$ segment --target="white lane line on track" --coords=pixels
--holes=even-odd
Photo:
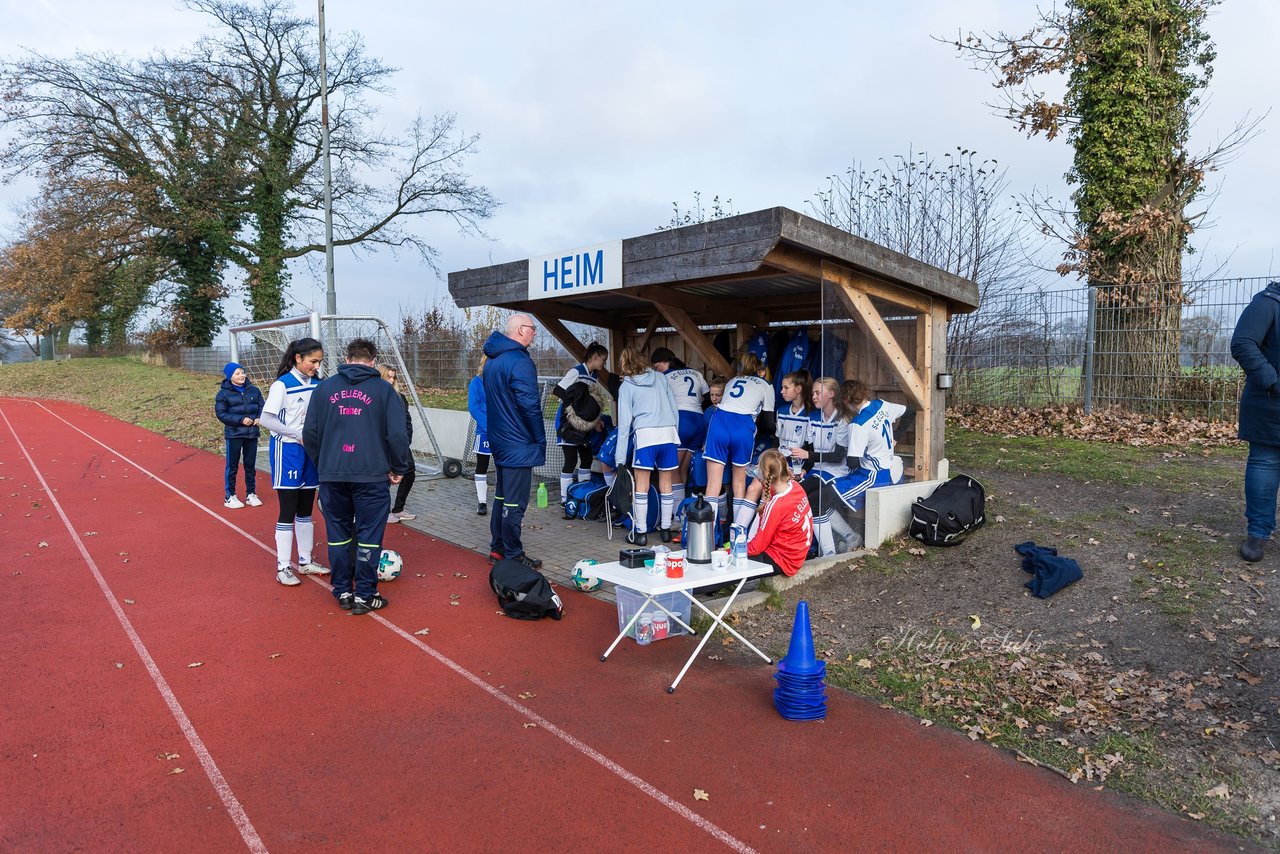
[[[754,849],[703,816],[663,792],[495,687],[410,633],[378,614],[372,613],[374,620],[384,626],[491,696],[536,723],[574,749],[707,833],[733,850],[745,854],[755,854]],[[109,446],[43,405],[39,400],[31,399],[35,404],[85,437],[136,468],[221,523],[275,556],[275,549],[210,509],[124,454]],[[327,589],[327,584],[312,576],[306,576]]]
[[[79,536],[55,494],[23,443],[4,411],[0,408],[0,415],[35,474],[118,620],[196,756],[249,850],[255,852],[268,852],[267,848],[257,833],[244,809],[238,800],[143,642]]]

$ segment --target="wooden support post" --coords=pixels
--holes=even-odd
[[[701,331],[685,310],[662,303],[656,303],[657,308],[682,337],[703,359],[712,372],[727,377],[732,375],[731,368],[709,339]]]
[[[661,319],[661,313],[655,312],[652,316],[644,332],[635,345],[638,351],[642,352],[646,352]]]
[[[851,282],[829,279],[836,287],[837,293],[847,309],[862,326],[879,354],[886,362],[899,381],[902,389],[917,410],[928,410],[928,401],[925,384],[918,372],[897,342],[892,333],[867,295],[853,286]]]
[[[933,332],[934,318],[932,312],[922,312],[916,318],[916,363],[927,384],[925,391],[926,406],[917,410],[915,418],[915,442],[913,468],[913,476],[916,481],[930,480],[936,467],[936,461],[932,454],[933,420],[932,416],[937,404],[936,384],[930,381],[934,374],[932,369],[933,357]]]
[[[928,453],[929,465],[927,476],[931,479],[938,477],[938,465],[945,456],[945,408],[947,392],[937,388],[937,374],[946,372],[947,331],[948,309],[942,305],[935,305],[932,310],[930,361],[925,369],[931,404],[929,414],[931,420]]]
[[[559,319],[544,314],[532,313],[532,315],[542,326],[548,332],[577,360],[582,362],[586,348],[572,332],[566,328]]]

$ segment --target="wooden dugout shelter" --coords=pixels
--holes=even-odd
[[[571,353],[580,358],[586,347],[564,323],[580,323],[608,330],[611,357],[630,344],[643,350],[666,345],[695,369],[731,377],[730,364],[712,343],[717,331],[732,327],[736,351],[758,330],[790,329],[802,324],[845,339],[844,376],[864,379],[879,397],[903,403],[916,411],[914,430],[900,428],[899,452],[907,459],[906,473],[916,480],[935,479],[944,451],[944,392],[937,377],[946,371],[946,326],[951,314],[972,312],[979,306],[976,284],[786,208],[777,207],[549,256],[449,273],[449,290],[459,307],[492,306],[530,314]],[[611,265],[606,252],[618,254],[613,273],[598,267]]]

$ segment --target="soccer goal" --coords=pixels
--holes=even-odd
[[[411,378],[396,341],[385,321],[373,316],[325,315],[314,313],[231,327],[229,331],[232,360],[241,364],[249,375],[265,389],[274,381],[285,350],[291,341],[306,337],[316,338],[323,344],[325,359],[320,370],[321,376],[328,376],[337,370],[348,342],[355,338],[366,338],[377,346],[381,361],[396,369],[399,376],[407,380]],[[443,455],[413,382],[406,381],[411,406],[416,413],[413,447],[414,454],[426,457],[430,462],[415,462],[418,472],[428,477],[457,477],[462,471],[462,462]]]

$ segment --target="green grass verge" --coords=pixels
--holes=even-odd
[[[1219,490],[1242,490],[1244,448],[1219,448],[1206,451],[1182,448],[1139,447],[1117,444],[1106,444],[1062,437],[1004,437],[952,427],[948,429],[947,449],[953,472],[978,469],[1063,476],[1083,482],[1097,482],[1127,486],[1147,485],[1169,491],[1210,487]],[[1205,459],[1219,464],[1206,474]],[[1188,460],[1185,454],[1195,454],[1195,460]]]

